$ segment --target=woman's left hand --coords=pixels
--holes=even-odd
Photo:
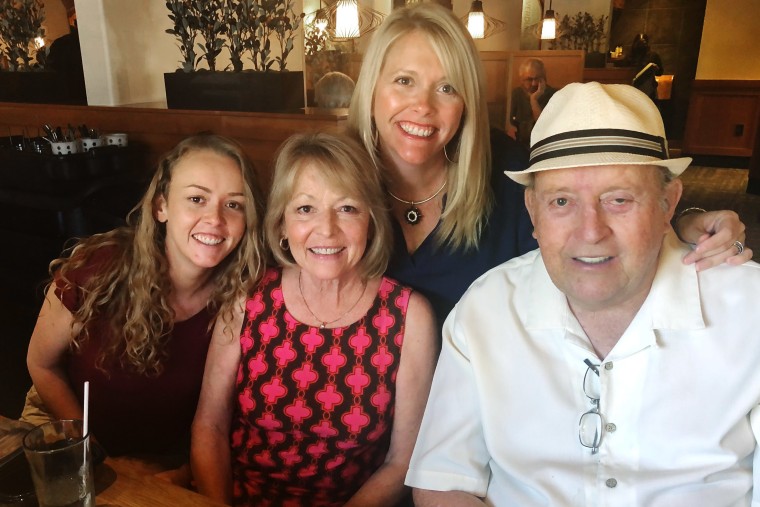
[[[695,244],[695,248],[683,258],[683,263],[688,264],[695,263],[697,271],[702,271],[724,263],[731,265],[740,265],[752,258],[753,251],[744,244],[745,238],[745,226],[734,211],[727,210],[700,213],[693,213],[682,216],[676,223],[680,237],[684,240]],[[742,243],[743,251],[737,246],[736,242]]]

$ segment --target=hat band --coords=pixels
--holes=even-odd
[[[554,158],[585,154],[613,152],[650,156],[662,160],[668,160],[667,144],[664,138],[640,132],[622,129],[588,129],[561,133],[546,138],[538,142],[531,148],[530,163],[532,165],[538,162]]]

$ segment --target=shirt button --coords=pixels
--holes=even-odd
[[[617,485],[617,480],[613,478],[610,478],[606,480],[606,486],[610,488],[615,488]]]
[[[609,423],[605,425],[605,427],[606,431],[611,432],[615,432],[616,430],[616,425],[613,423]]]
[[[604,366],[606,370],[612,370],[613,368],[613,363],[611,362],[606,362]]]

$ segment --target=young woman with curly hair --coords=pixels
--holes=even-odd
[[[161,160],[143,198],[128,216],[128,226],[81,240],[68,254],[50,263],[52,279],[31,338],[27,363],[38,397],[31,391],[22,419],[33,420],[34,407],[41,403],[50,417],[59,419],[82,418],[83,381],[90,381],[90,427],[93,435],[110,455],[169,454],[186,455],[192,418],[196,408],[213,322],[230,320],[233,303],[243,296],[264,265],[260,228],[262,208],[253,168],[237,143],[217,135],[203,134],[183,140]]]

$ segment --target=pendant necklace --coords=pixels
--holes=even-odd
[[[425,199],[418,201],[408,201],[398,197],[388,190],[389,195],[396,200],[409,206],[404,212],[404,217],[406,222],[411,225],[415,225],[419,223],[423,217],[423,214],[417,205],[425,203],[435,198],[445,187],[447,183],[446,179],[441,187],[432,195]]]
[[[317,322],[320,322],[319,329],[325,329],[329,325],[339,321],[355,309],[361,299],[366,291],[367,285],[367,281],[363,282],[363,288],[359,297],[349,309],[334,320],[328,321],[324,321],[315,315],[315,313],[311,310],[303,293],[302,286],[302,271],[299,271],[298,285],[300,294],[308,311]]]

